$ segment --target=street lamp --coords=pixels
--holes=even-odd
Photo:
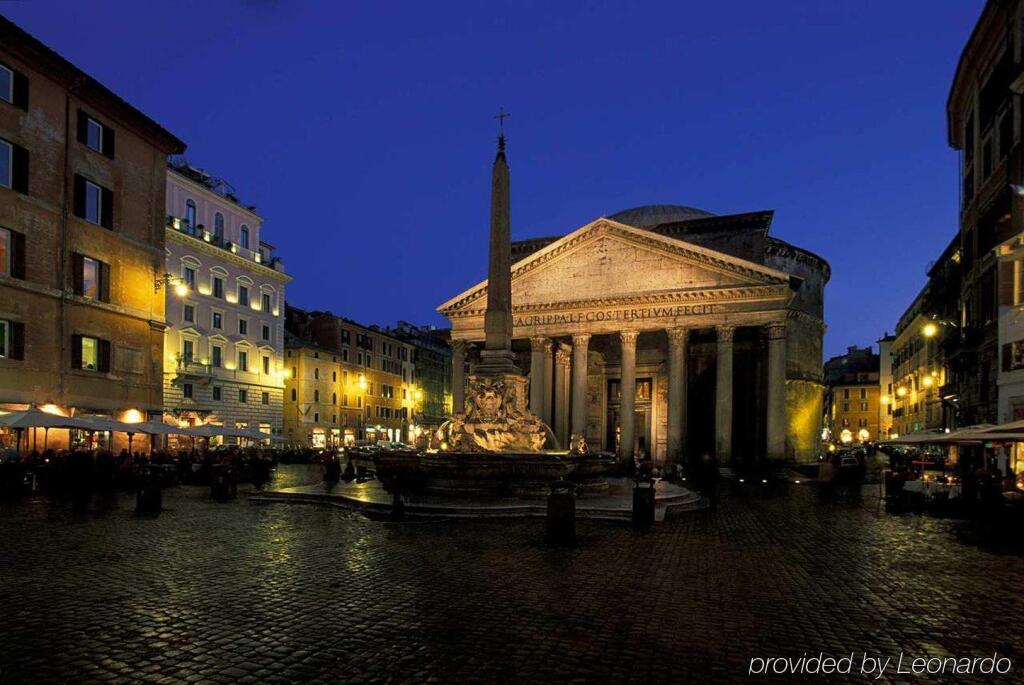
[[[921,331],[922,335],[926,338],[933,338],[938,332],[938,326],[932,322],[928,322],[922,327]]]
[[[166,273],[161,276],[156,278],[154,282],[154,293],[158,293],[163,286],[172,287],[175,293],[179,297],[185,297],[189,291],[188,285],[181,277],[175,276],[170,273]]]

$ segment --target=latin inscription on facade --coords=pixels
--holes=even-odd
[[[530,315],[515,317],[514,326],[530,326],[556,324],[568,324],[598,322],[629,322],[649,319],[668,318],[713,314],[720,310],[715,305],[704,304],[700,305],[683,305],[663,307],[631,308],[594,311]]]

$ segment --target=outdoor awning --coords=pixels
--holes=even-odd
[[[947,435],[943,429],[934,429],[932,430],[918,431],[906,434],[887,442],[889,444],[914,445],[919,444],[933,443]]]
[[[13,429],[40,428],[49,429],[72,429],[97,430],[90,427],[89,423],[80,417],[69,417],[48,413],[33,407],[26,410],[7,413],[0,416],[0,424]]]

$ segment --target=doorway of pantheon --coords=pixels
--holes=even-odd
[[[653,379],[649,377],[636,378],[634,420],[634,437],[633,454],[651,456]],[[620,433],[621,399],[621,379],[615,378],[607,380],[607,416],[604,449],[618,454]]]

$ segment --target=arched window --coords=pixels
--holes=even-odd
[[[214,238],[217,243],[223,243],[224,235],[224,216],[219,212],[215,213],[214,228]]]
[[[249,230],[248,226],[243,224],[241,227],[241,234],[240,243],[243,248],[249,249],[250,245],[250,239]]]
[[[194,235],[196,230],[197,222],[196,204],[193,200],[189,199],[186,202],[186,213],[185,218],[186,226],[186,230],[189,234]]]

